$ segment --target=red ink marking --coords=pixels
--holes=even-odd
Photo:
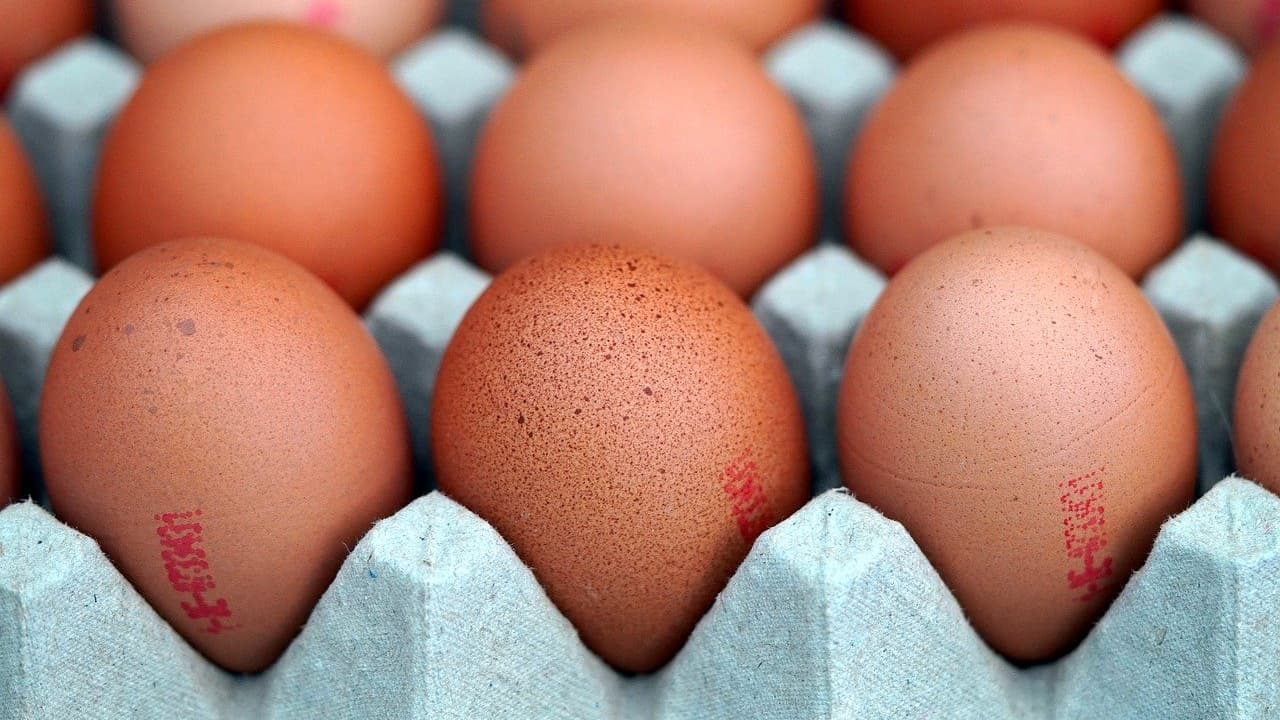
[[[1280,31],[1280,0],[1263,0],[1258,9],[1258,13],[1255,24],[1256,39],[1259,45],[1274,39]]]
[[[232,616],[227,600],[221,598],[210,601],[204,596],[217,587],[210,573],[206,551],[201,548],[203,527],[196,519],[203,513],[199,510],[156,514],[153,519],[161,524],[155,529],[162,548],[161,555],[171,586],[179,593],[191,596],[192,602],[182,601],[180,606],[190,619],[209,622],[201,630],[214,634],[236,629],[240,626],[223,623]]]
[[[758,467],[750,458],[751,450],[748,448],[724,469],[722,488],[731,501],[731,511],[742,537],[752,543],[771,523],[768,511],[766,494],[759,481]]]
[[[333,28],[341,21],[343,12],[341,5],[334,0],[317,0],[308,7],[305,17],[307,23],[324,28]]]
[[[1113,558],[1103,553],[1108,543],[1105,527],[1104,484],[1102,476],[1107,468],[1103,467],[1060,483],[1059,488],[1062,492],[1059,499],[1063,514],[1064,537],[1066,554],[1071,561],[1080,563],[1081,567],[1067,571],[1068,586],[1073,591],[1080,591],[1075,600],[1081,602],[1088,602],[1106,587],[1106,579],[1113,574]]]

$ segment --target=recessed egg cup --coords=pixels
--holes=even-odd
[[[794,98],[806,119],[823,176],[823,241],[773,278],[753,300],[753,309],[780,349],[802,399],[811,444],[815,498],[797,514],[763,535],[677,657],[653,676],[623,678],[588,651],[527,569],[489,524],[434,491],[375,526],[357,546],[284,657],[261,676],[235,677],[216,668],[185,643],[127,583],[93,541],[62,524],[34,502],[0,511],[0,718],[126,717],[183,718],[734,718],[753,717],[1263,718],[1280,706],[1280,499],[1248,481],[1231,479],[1230,408],[1243,349],[1278,290],[1270,274],[1221,243],[1198,234],[1148,275],[1143,288],[1174,333],[1195,387],[1201,431],[1200,501],[1165,525],[1148,560],[1079,648],[1056,663],[1020,670],[993,653],[969,627],[957,603],[903,528],[841,491],[834,441],[835,400],[849,340],[886,281],[839,242],[839,203],[849,143],[896,70],[883,51],[840,25],[821,21],[780,42],[764,59],[772,75]],[[29,477],[37,478],[36,413],[49,354],[73,308],[92,284],[88,208],[102,135],[140,77],[138,65],[102,39],[74,42],[25,72],[10,97],[9,110],[49,198],[58,255],[0,290],[0,369],[13,400]],[[465,261],[466,179],[477,132],[515,74],[511,63],[464,28],[435,33],[392,63],[392,70],[434,128],[448,188],[445,250],[391,283],[365,313],[367,325],[389,358],[409,414],[419,471],[430,469],[427,419],[436,371],[449,336],[490,277]],[[1177,144],[1187,187],[1188,235],[1202,225],[1205,167],[1218,114],[1243,72],[1243,60],[1221,38],[1180,16],[1166,16],[1141,29],[1117,54],[1121,66],[1155,103]],[[467,1],[453,15],[475,26],[475,4]]]

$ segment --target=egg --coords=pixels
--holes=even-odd
[[[1240,474],[1263,485],[1273,492],[1280,493],[1280,406],[1275,395],[1276,385],[1275,379],[1280,375],[1280,305],[1276,305],[1265,315],[1248,346],[1239,373],[1234,404],[1234,450]]]
[[[1156,111],[1101,50],[1063,31],[1021,23],[973,30],[937,45],[909,66],[872,113],[850,156],[844,218],[850,243],[859,254],[890,274],[929,246],[964,230],[1004,225],[1036,227],[1070,236],[1094,248],[1136,278],[1170,252],[1182,237],[1181,185],[1175,152]]]
[[[93,17],[93,8],[90,0],[0,0],[0,99],[13,80],[24,67],[79,35],[89,32]]]
[[[9,399],[2,383],[0,383],[0,510],[20,496],[20,457],[16,427],[13,412]]]
[[[899,58],[909,58],[930,45],[956,32],[982,24],[1003,21],[1026,21],[1053,25],[1089,38],[1105,48],[1114,48],[1134,30],[1165,8],[1165,0],[1111,0],[1104,2],[1088,0],[907,0],[844,0],[848,21],[856,28],[869,34]]]
[[[442,359],[431,414],[431,445],[440,489],[491,523],[529,567],[587,645],[613,666],[633,673],[655,670],[675,654],[761,533],[799,508],[808,498],[806,447],[797,399],[777,352],[744,303],[722,284],[692,264],[614,245],[580,245],[553,249],[528,258],[495,279],[462,320]]]
[[[203,36],[153,64],[111,128],[104,145],[93,207],[94,244],[100,268],[106,270],[143,247],[184,237],[215,236],[254,242],[282,253],[324,279],[357,309],[363,308],[383,286],[438,247],[442,201],[439,163],[429,127],[380,61],[343,40],[321,32],[280,22],[238,26]]]
[[[1209,205],[1210,221],[1215,234],[1264,264],[1273,272],[1280,272],[1280,211],[1273,190],[1280,181],[1280,128],[1276,121],[1280,108],[1280,44],[1274,44],[1256,57],[1245,79],[1227,105],[1221,120],[1210,164],[1209,179]]]
[[[270,19],[294,22],[333,32],[349,39],[381,58],[389,58],[429,32],[441,21],[446,0],[203,0],[199,2],[173,2],[169,0],[112,0],[110,7],[124,43],[131,52],[144,62],[151,62],[188,40],[208,31],[244,22]]]
[[[856,497],[903,524],[953,592],[974,627],[995,650],[1021,663],[1052,659],[1075,646],[1144,560],[1164,520],[1191,503],[1196,473],[1196,431],[1193,401],[1187,374],[1168,331],[1135,284],[1101,255],[1065,237],[1028,229],[1000,228],[967,232],[928,250],[895,276],[869,314],[850,347],[838,400],[838,449],[845,482]]]
[[[44,201],[33,170],[16,135],[7,121],[0,116],[0,239],[0,284],[9,282],[49,255],[51,251],[51,241]]]
[[[494,273],[543,248],[572,242],[619,242],[698,262],[742,295],[749,295],[771,275],[814,242],[817,211],[817,172],[802,118],[749,52],[716,34],[659,21],[635,18],[608,22],[568,36],[534,59],[494,110],[478,141],[470,198],[471,250],[478,263]]]
[[[93,538],[150,604],[194,647],[227,670],[253,673],[271,664],[300,629],[347,554],[371,524],[407,503],[412,482],[407,425],[392,375],[371,336],[346,303],[312,275],[275,253],[241,242],[201,238],[148,247],[106,274],[76,308],[53,352],[40,407],[39,436],[48,495],[57,517]]]
[[[1194,16],[1225,35],[1249,53],[1256,53],[1275,39],[1280,28],[1280,4],[1271,0],[1187,0],[1186,9]]]
[[[554,3],[543,0],[482,0],[482,21],[486,37],[516,57],[522,57],[539,50],[564,33],[602,19],[621,16],[650,15],[716,29],[756,50],[762,50],[805,23],[815,20],[824,8],[824,0],[773,0],[750,2],[735,0],[558,0]]]

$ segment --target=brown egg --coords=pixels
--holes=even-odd
[[[273,662],[300,629],[347,554],[373,522],[398,510],[411,496],[409,435],[393,378],[375,343],[351,308],[313,276],[277,254],[243,243],[220,240],[185,240],[145,249],[104,276],[80,303],[54,350],[41,403],[39,436],[49,498],[58,517],[97,540],[107,555],[172,626],[207,657],[231,671],[259,671]]]
[[[0,99],[4,95],[10,83],[25,66],[74,38],[89,31],[93,17],[93,9],[90,0],[0,0]]]
[[[967,229],[1005,225],[1036,227],[1068,235],[1092,247],[1136,278],[1171,251],[1182,236],[1181,187],[1175,152],[1155,110],[1103,52],[1066,32],[1029,25],[1003,25],[968,32],[936,46],[909,66],[872,114],[850,157],[845,216],[851,245],[861,255],[891,274],[930,245]]]
[[[824,6],[823,0],[768,0],[764,2],[743,2],[739,0],[555,0],[483,0],[483,24],[486,37],[509,53],[519,58],[539,50],[564,33],[602,19],[626,15],[653,15],[721,30],[755,50],[762,50],[803,24],[817,19]]]
[[[839,455],[847,486],[860,498],[904,525],[954,593],[975,628],[996,651],[1023,662],[1048,660],[1075,646],[1145,558],[1163,521],[1192,500],[1196,467],[1196,430],[1192,394],[1184,366],[1164,325],[1132,281],[1096,252],[1060,236],[1030,230],[1003,228],[965,233],[926,252],[894,278],[865,321],[850,349],[838,402]]]
[[[1255,53],[1275,39],[1280,31],[1280,4],[1272,0],[1186,0],[1187,11],[1234,41],[1248,53]]]
[[[0,116],[0,239],[0,284],[7,283],[33,266],[50,254],[51,245],[45,207],[36,178],[17,137],[6,120]]]
[[[586,645],[617,668],[641,673],[656,669],[676,653],[762,531],[798,510],[808,497],[806,448],[797,400],[778,354],[745,305],[731,291],[695,266],[613,246],[564,247],[529,258],[497,278],[465,317],[445,353],[433,398],[431,440],[440,489],[493,524],[534,572],[553,601],[577,628]]]
[[[545,247],[572,242],[618,242],[699,262],[742,295],[749,295],[768,277],[814,242],[817,207],[816,168],[802,119],[785,94],[773,84],[753,56],[721,36],[656,21],[631,19],[611,22],[571,35],[536,57],[492,114],[478,144],[471,194],[472,253],[481,265],[496,272]]]
[[[170,0],[110,0],[113,16],[126,46],[142,61],[149,63],[184,42],[204,32],[246,21],[273,19],[296,22],[331,31],[353,41],[381,58],[389,58],[429,32],[441,20],[445,0],[202,0],[198,2],[174,2]]]
[[[203,35],[153,65],[111,129],[104,146],[94,210],[95,243],[100,266],[106,270],[143,247],[183,237],[218,236],[254,242],[284,254],[323,278],[357,309],[363,308],[384,285],[437,247],[442,202],[438,162],[429,128],[382,63],[341,39],[299,26],[260,22]]]
[[[1212,227],[1217,235],[1268,266],[1274,272],[1280,272],[1280,203],[1276,202],[1274,189],[1280,181],[1280,128],[1276,121],[1280,114],[1280,44],[1274,44],[1256,58],[1248,74],[1224,112],[1211,161],[1209,184],[1209,206]]]
[[[1237,384],[1234,408],[1234,448],[1240,474],[1261,484],[1276,493],[1280,493],[1280,405],[1277,401],[1276,379],[1280,374],[1280,304],[1271,308],[1256,330],[1244,357]]]
[[[0,382],[0,509],[20,496],[20,460],[17,433],[13,411],[3,384]]]
[[[909,58],[933,43],[959,31],[981,24],[999,21],[1026,21],[1050,24],[1087,37],[1104,47],[1113,48],[1139,26],[1162,10],[1165,4],[1163,0],[1036,0],[1032,3],[1025,0],[844,0],[848,20],[856,28],[868,33],[901,59]]]

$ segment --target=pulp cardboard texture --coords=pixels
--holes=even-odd
[[[796,101],[808,124],[824,182],[824,241],[773,278],[754,299],[753,309],[776,341],[802,398],[813,454],[815,499],[762,537],[676,659],[652,676],[621,677],[588,651],[508,545],[485,522],[437,492],[428,494],[374,527],[358,545],[282,660],[260,676],[236,677],[219,670],[190,648],[125,581],[93,542],[30,501],[0,511],[0,718],[819,718],[1264,718],[1280,716],[1280,620],[1280,499],[1244,479],[1217,481],[1232,470],[1229,421],[1236,371],[1247,340],[1278,291],[1269,273],[1210,237],[1197,235],[1147,276],[1143,288],[1168,323],[1187,362],[1196,392],[1202,430],[1201,500],[1165,525],[1148,560],[1080,647],[1056,663],[1019,670],[991,652],[968,626],[959,606],[903,528],[841,491],[834,446],[834,401],[849,340],[886,281],[838,242],[839,195],[847,151],[869,109],[891,82],[895,66],[874,44],[831,22],[802,29],[766,54],[766,68]],[[50,203],[59,254],[0,290],[0,370],[13,398],[28,472],[38,478],[35,416],[48,357],[63,324],[92,282],[87,208],[102,134],[140,77],[138,66],[103,40],[72,43],[23,74],[7,108],[33,158]],[[435,130],[449,194],[447,248],[392,283],[368,311],[366,321],[394,369],[414,432],[416,461],[425,478],[430,467],[427,416],[436,371],[449,335],[490,278],[465,261],[465,191],[472,147],[488,111],[514,79],[514,66],[470,32],[456,27],[436,33],[392,63],[394,73]],[[1123,69],[1152,98],[1175,139],[1187,179],[1189,236],[1200,228],[1207,151],[1223,103],[1243,74],[1243,60],[1214,33],[1172,15],[1142,28],[1116,55]],[[466,1],[450,15],[461,27],[476,23],[476,5]]]

